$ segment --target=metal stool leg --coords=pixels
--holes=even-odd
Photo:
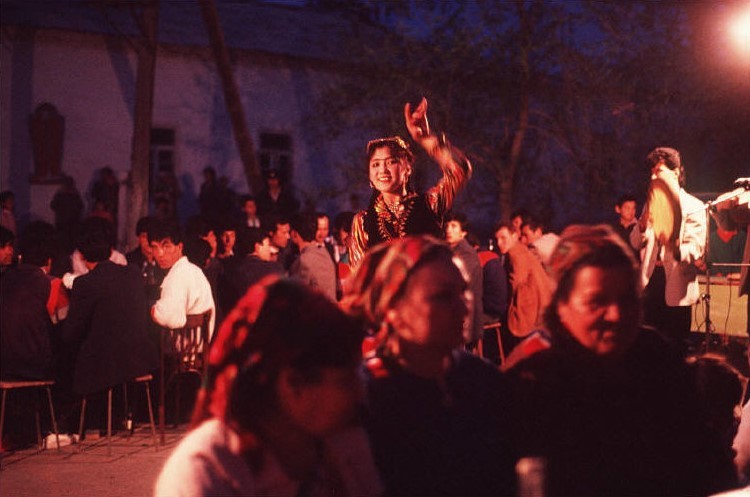
[[[149,412],[150,428],[151,430],[153,443],[156,451],[158,451],[159,445],[158,443],[156,429],[150,391],[150,382],[146,380],[145,384],[147,397],[148,410]]]
[[[4,426],[5,414],[5,409],[7,390],[3,389],[2,392],[2,402],[0,408],[0,447],[2,444],[2,438]]]
[[[78,433],[79,445],[79,450],[82,450],[83,445],[82,444],[84,428],[85,412],[86,410],[87,398],[84,396],[82,400],[81,407],[81,411],[79,421],[79,429]]]
[[[497,338],[500,357],[500,365],[504,364],[505,360],[505,355],[504,348],[501,335],[501,327],[499,326],[495,328]]]
[[[57,446],[57,450],[60,451],[59,431],[57,425],[55,413],[52,399],[51,390],[49,386],[47,386],[46,389],[49,407],[52,425],[53,430],[55,435],[55,438]]]
[[[108,456],[111,456],[111,447],[112,425],[112,401],[113,389],[109,387],[108,392],[108,396],[107,405],[108,403],[107,412],[107,452]]]
[[[40,452],[43,448],[43,444],[41,432],[40,418],[39,414],[38,401],[38,394],[34,405],[35,424],[37,441],[37,447]]]

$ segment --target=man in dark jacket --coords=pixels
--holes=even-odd
[[[149,339],[147,332],[148,309],[141,276],[135,267],[118,265],[108,261],[111,250],[110,237],[111,224],[92,217],[85,222],[78,246],[89,272],[76,279],[71,292],[69,313],[62,332],[63,340],[77,345],[78,352],[75,361],[73,377],[73,389],[76,394],[86,395],[102,391],[154,370],[158,367],[158,355],[155,342]]]

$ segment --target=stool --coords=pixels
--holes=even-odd
[[[34,380],[22,381],[0,381],[0,389],[2,392],[2,401],[0,409],[0,442],[1,444],[5,418],[6,397],[9,390],[28,388],[43,388],[46,390],[53,431],[56,438],[57,450],[60,451],[59,436],[52,398],[51,393],[51,387],[55,382],[51,380]],[[39,415],[38,406],[35,402],[35,411],[36,431],[38,446],[40,450],[43,448]]]
[[[153,446],[158,452],[158,444],[150,391],[150,382],[154,379],[151,374],[141,376],[137,377],[131,381],[138,383],[143,383],[145,387],[146,392]],[[113,386],[107,390],[107,455],[111,457],[112,412],[112,406]],[[87,399],[85,395],[82,400],[78,436],[80,447],[82,447],[82,438],[84,426],[85,414]],[[123,391],[127,396],[127,383],[123,383]]]
[[[501,330],[502,324],[498,321],[488,323],[483,326],[483,331],[494,330],[497,340],[500,363],[501,366],[505,361],[505,354],[501,334]],[[478,347],[480,357],[485,358],[483,343],[484,336],[479,341]]]

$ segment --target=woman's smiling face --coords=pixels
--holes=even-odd
[[[388,146],[376,148],[370,157],[369,164],[369,177],[370,181],[376,190],[384,193],[403,194],[411,171],[411,166],[405,158],[397,154]]]

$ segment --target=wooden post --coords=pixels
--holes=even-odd
[[[216,62],[217,67],[222,83],[225,102],[231,121],[235,139],[242,162],[249,189],[255,194],[259,193],[263,186],[261,175],[256,159],[252,140],[248,131],[244,113],[237,85],[232,72],[231,62],[220,24],[218,14],[214,0],[199,0],[210,43]]]
[[[136,244],[135,228],[139,218],[148,214],[149,186],[150,137],[151,133],[154,93],[155,68],[157,49],[157,32],[159,11],[158,0],[145,0],[138,21],[144,37],[136,43],[137,51],[137,66],[134,123],[132,146],[131,168],[128,192],[129,206],[126,222],[125,238],[127,247],[131,247]]]

